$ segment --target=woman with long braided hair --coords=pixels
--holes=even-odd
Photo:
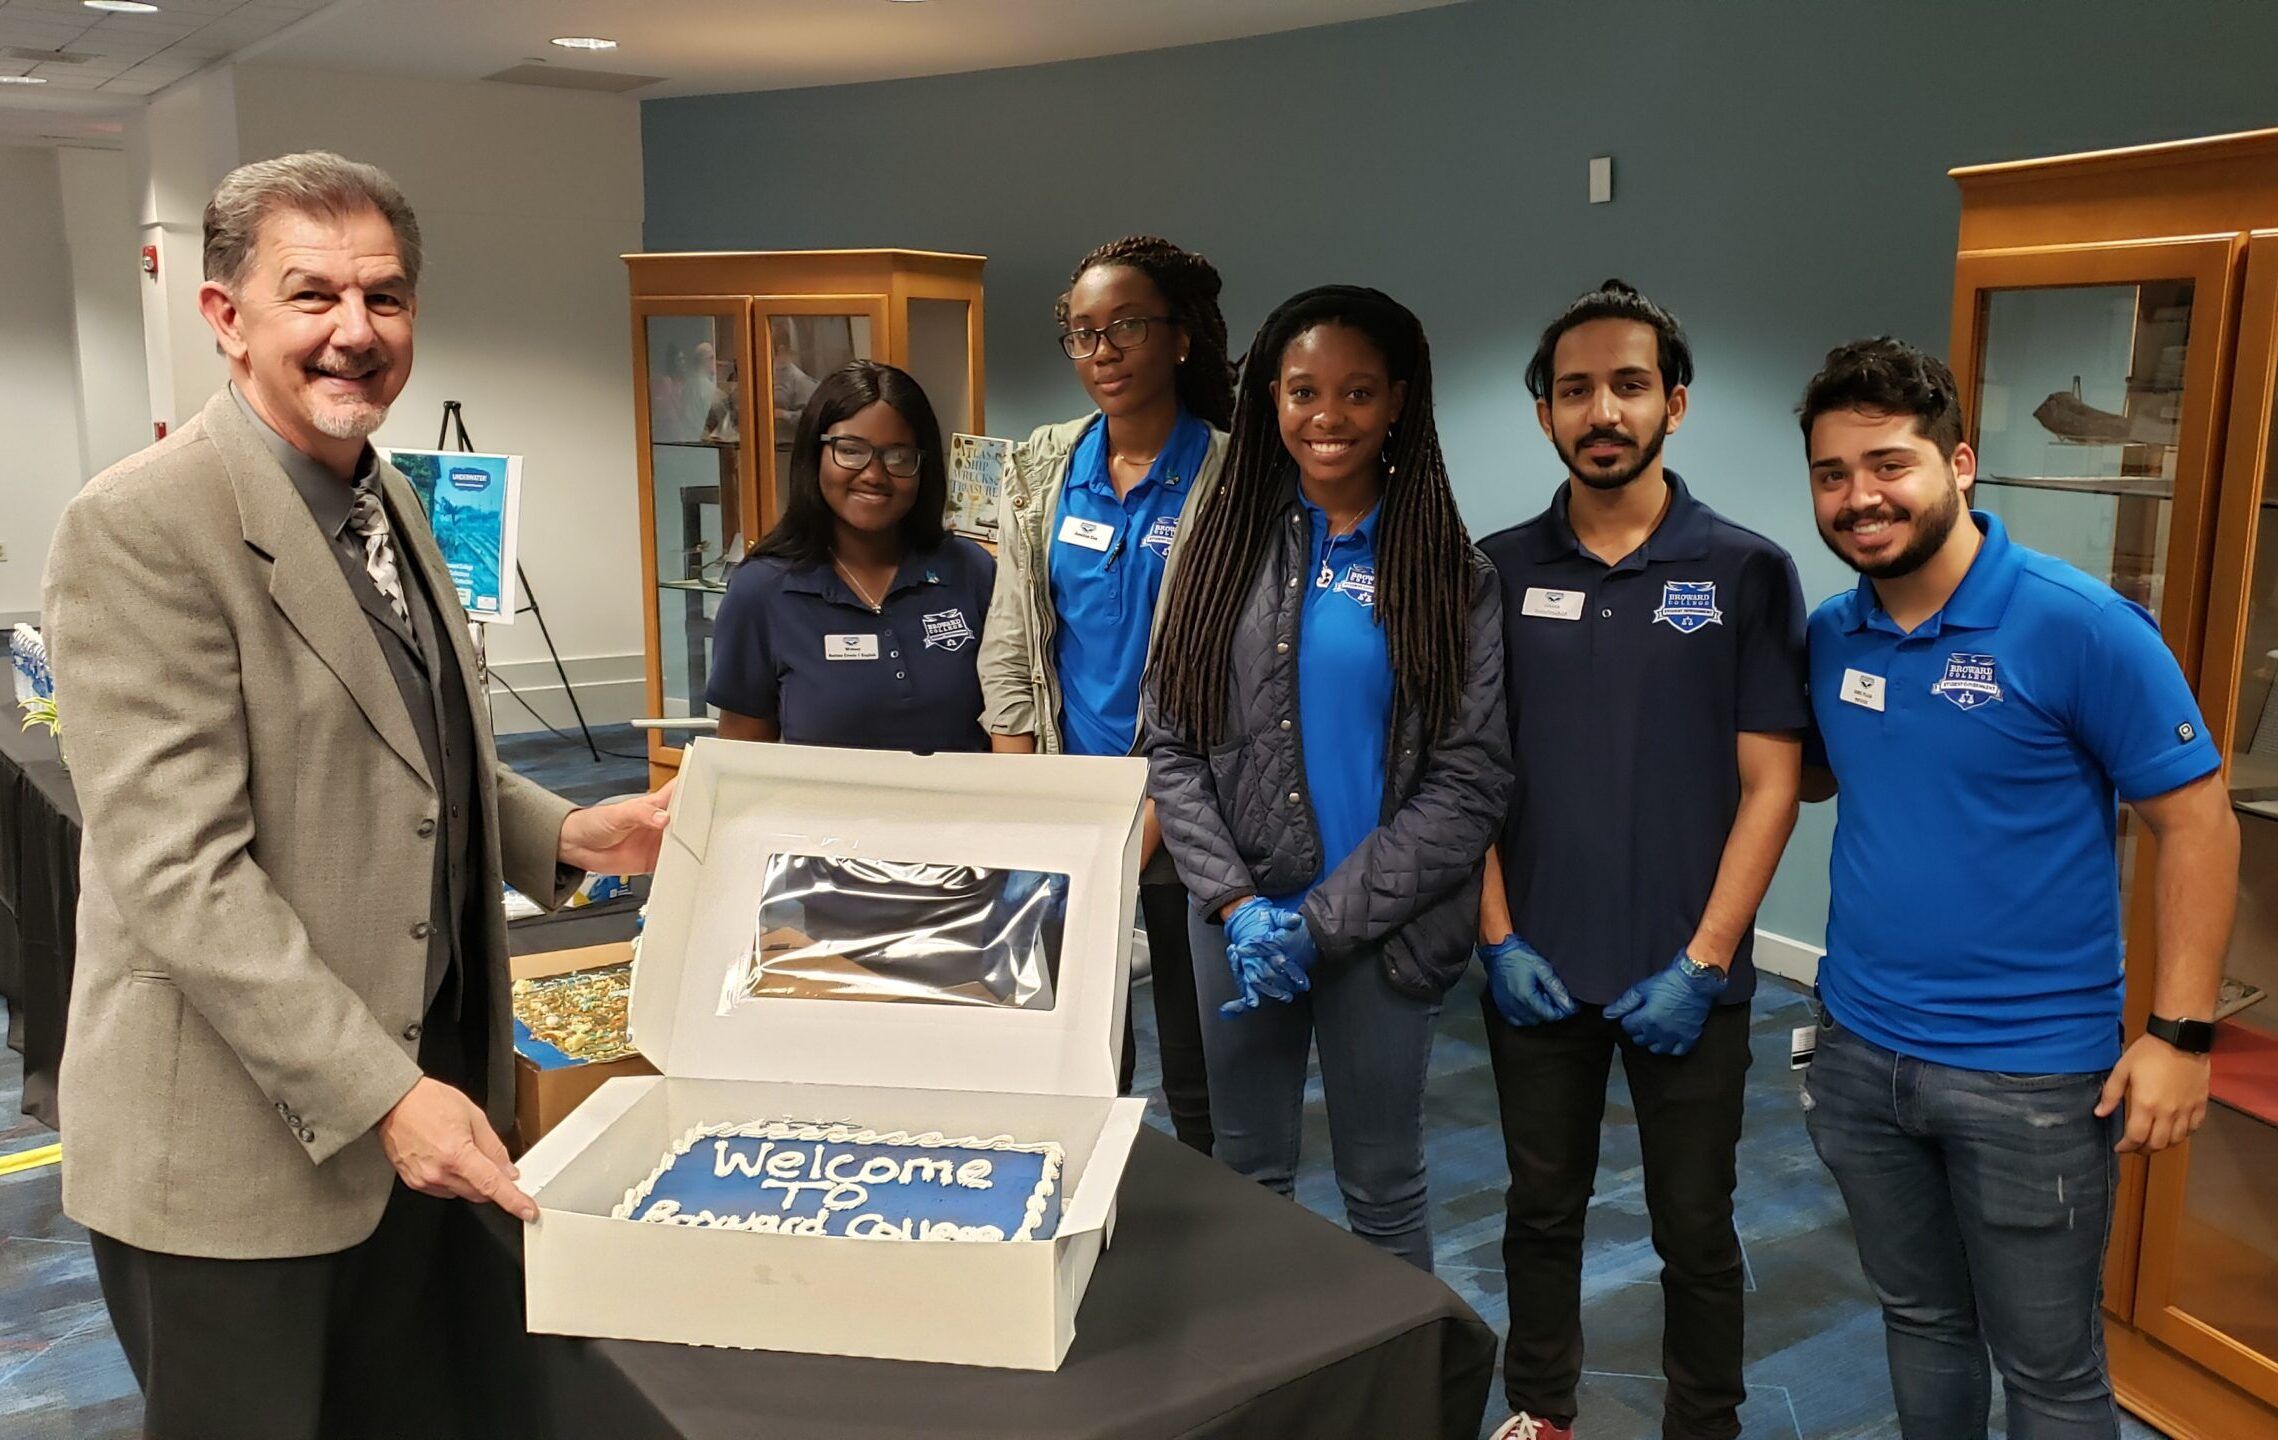
[[[1158,598],[1180,565],[1198,501],[1214,487],[1223,462],[1234,393],[1216,271],[1207,260],[1158,237],[1134,235],[1099,247],[1081,260],[1057,304],[1058,340],[1095,409],[1075,420],[1040,428],[1013,452],[1001,494],[999,568],[980,655],[985,727],[996,751],[1123,755],[1134,751],[1144,673],[1156,626]],[[1165,1098],[1180,1140],[1209,1154],[1212,1131],[1186,924],[1187,898],[1161,848],[1150,810],[1141,898],[1152,969]],[[1128,1090],[1134,1059],[1127,1011],[1123,1080]]]
[[[1195,966],[1219,1156],[1238,1171],[1288,1195],[1298,1160],[1308,1053],[1318,1042],[1336,1173],[1354,1232],[1428,1271],[1431,1262],[1422,1137],[1423,1082],[1439,1000],[1470,963],[1482,856],[1500,824],[1510,783],[1498,588],[1465,533],[1442,460],[1433,415],[1428,345],[1415,315],[1379,291],[1335,285],[1298,294],[1268,317],[1242,365],[1228,467],[1196,525],[1190,554],[1170,597],[1147,696],[1150,785],[1165,843],[1194,899],[1192,951],[1226,961]]]

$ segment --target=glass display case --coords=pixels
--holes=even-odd
[[[652,779],[659,784],[677,767],[681,740],[716,717],[703,702],[712,662],[713,626],[730,571],[783,513],[792,443],[807,405],[821,381],[852,360],[875,359],[907,369],[926,390],[945,432],[983,432],[982,258],[911,251],[832,251],[630,255],[641,509],[648,699]]]
[[[2243,831],[2238,921],[2226,964],[2208,1121],[2193,1139],[2152,1158],[2126,1157],[2106,1272],[2107,1337],[2122,1403],[2180,1440],[2275,1440],[2278,1429],[2278,1002],[2278,867],[2278,534],[2261,531],[2278,502],[2272,392],[2278,369],[2278,229],[2278,201],[2278,131],[1956,171],[1964,209],[1957,262],[1952,356],[1980,465],[1974,504],[2000,515],[2017,541],[2064,558],[2150,609],[2197,691]],[[2141,1034],[2157,966],[2150,837],[2123,808],[2120,861],[2127,930],[2128,1035]]]

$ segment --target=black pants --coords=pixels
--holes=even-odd
[[[497,1434],[496,1415],[512,1412],[509,1344],[521,1331],[519,1281],[473,1262],[486,1243],[466,1202],[419,1195],[398,1180],[372,1236],[336,1253],[273,1259],[217,1259],[149,1251],[91,1231],[98,1280],[119,1340],[145,1398],[145,1435],[159,1440],[421,1440]],[[461,1007],[449,982],[426,1016],[419,1062],[427,1075],[468,1088],[478,1104],[484,1054],[480,1003]]]
[[[1189,895],[1181,883],[1173,882],[1141,884],[1141,918],[1149,947],[1152,999],[1156,1018],[1164,1096],[1178,1140],[1203,1154],[1211,1154],[1214,1142],[1188,923]],[[1127,1009],[1119,1089],[1129,1094],[1135,1071],[1134,1027]]]
[[[1636,1046],[1592,1004],[1565,1021],[1525,1028],[1509,1026],[1482,996],[1511,1179],[1503,1250],[1511,1319],[1505,1359],[1506,1392],[1512,1408],[1565,1425],[1573,1420],[1583,1355],[1580,1306],[1584,1221],[1593,1189],[1611,1060],[1620,1051],[1639,1129],[1652,1242],[1663,1263],[1666,1440],[1727,1440],[1740,1434],[1744,1269],[1731,1209],[1750,1049],[1748,1005],[1714,1009],[1694,1050],[1684,1057],[1656,1056]]]

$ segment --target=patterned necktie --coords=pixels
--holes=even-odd
[[[386,597],[398,618],[408,624],[409,616],[392,546],[388,521],[378,497],[371,489],[359,485],[355,490],[349,517],[350,528],[364,540],[366,569],[378,591]]]

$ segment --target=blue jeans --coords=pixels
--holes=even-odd
[[[1267,999],[1256,1009],[1225,1018],[1217,1008],[1236,994],[1222,927],[1191,919],[1192,953],[1217,1157],[1235,1172],[1291,1196],[1300,1153],[1308,1056],[1317,1034],[1334,1169],[1353,1233],[1429,1272],[1432,1262],[1423,1141],[1423,1093],[1438,1002],[1419,999],[1392,988],[1374,951],[1350,961],[1320,960],[1311,974],[1312,988],[1288,1004]]]
[[[1984,1440],[1988,1433],[1991,1361],[2003,1377],[2009,1440],[2115,1440],[2119,1423],[2106,1368],[2100,1310],[2102,1265],[2115,1193],[2121,1115],[2094,1116],[2104,1073],[2017,1075],[1954,1068],[1890,1052],[1833,1023],[1822,1008],[1818,1047],[1802,1092],[1811,1139],[1840,1187],[1855,1229],[1863,1270],[1881,1302],[1897,1413],[1904,1440]]]

